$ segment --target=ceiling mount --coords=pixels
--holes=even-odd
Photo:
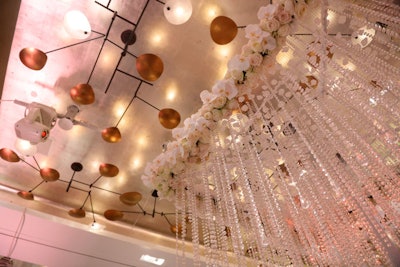
[[[78,172],[82,171],[83,167],[81,163],[77,162],[73,162],[71,165],[71,169],[73,170],[73,173],[71,177],[67,187],[66,192],[68,192],[71,186],[75,173]]]

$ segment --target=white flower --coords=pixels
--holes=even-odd
[[[280,22],[275,18],[270,18],[268,19],[264,19],[260,21],[260,28],[265,31],[272,32],[276,31],[278,30],[280,26]]]
[[[180,127],[178,128],[174,128],[172,131],[172,137],[177,140],[180,140],[185,137],[187,133],[186,132],[184,128]]]
[[[249,61],[252,66],[257,66],[261,65],[263,58],[261,54],[257,53],[254,53],[249,56]]]
[[[218,109],[214,109],[212,112],[213,118],[214,121],[218,121],[222,119],[223,118],[222,111]]]
[[[289,24],[285,24],[281,26],[278,31],[278,35],[282,37],[285,37],[291,33],[291,28]]]
[[[257,15],[257,16],[259,20],[271,18],[275,16],[275,14],[277,11],[278,6],[274,4],[269,4],[269,5],[261,7],[258,12]]]
[[[298,17],[302,17],[306,10],[307,6],[307,4],[303,1],[301,1],[299,0],[295,7],[295,13]]]
[[[244,75],[243,71],[237,70],[233,70],[229,72],[228,72],[226,76],[226,78],[231,78],[235,80],[235,81],[242,82],[244,79]]]
[[[276,15],[277,20],[282,24],[286,24],[291,22],[292,20],[292,14],[291,14],[287,11],[282,8],[279,8],[278,13]]]
[[[241,55],[242,57],[246,57],[253,53],[253,51],[250,46],[251,45],[247,44],[243,46],[241,50]]]
[[[242,71],[246,71],[250,66],[249,62],[248,62],[247,58],[240,55],[235,55],[235,56],[231,58],[228,62],[228,71],[237,70]]]
[[[227,101],[227,98],[224,96],[219,96],[221,97],[217,97],[212,103],[210,103],[214,109],[212,111],[213,113],[215,109],[220,109],[224,107]]]
[[[261,25],[255,24],[249,24],[245,29],[245,37],[251,40],[260,40],[263,36],[263,31],[260,26]]]
[[[200,97],[204,105],[205,104],[210,103],[212,101],[218,96],[214,94],[213,94],[207,90],[203,90],[200,94]]]
[[[210,120],[212,119],[212,113],[209,111],[207,112],[203,115],[205,119]]]
[[[268,36],[264,37],[263,42],[262,40],[262,45],[263,51],[270,50],[270,51],[275,49],[276,47],[276,41],[274,37],[273,37],[269,34]]]
[[[294,7],[293,0],[285,0],[284,4],[283,2],[284,6],[284,10],[286,11],[290,14],[294,14]]]
[[[230,100],[231,99],[237,95],[238,91],[236,86],[235,85],[233,80],[231,79],[225,79],[217,82],[212,88],[212,92],[217,95],[222,96],[224,96]]]

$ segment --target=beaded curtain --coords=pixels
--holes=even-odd
[[[279,48],[269,52],[260,65],[243,72],[245,76],[235,82],[239,92],[236,97],[238,105],[229,116],[222,116],[210,130],[208,151],[195,162],[188,164],[179,176],[172,176],[177,210],[178,237],[178,251],[185,251],[185,240],[192,240],[195,265],[203,261],[209,266],[392,266],[399,264],[400,244],[400,89],[400,6],[390,1],[333,0],[323,1],[306,12],[286,38],[276,37]]]

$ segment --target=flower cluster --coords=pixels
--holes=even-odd
[[[203,105],[196,113],[184,121],[184,126],[173,130],[172,135],[175,140],[168,143],[164,152],[156,157],[152,162],[148,163],[141,178],[145,185],[158,190],[160,197],[169,198],[173,197],[175,189],[183,182],[179,177],[184,171],[188,164],[195,164],[208,159],[211,133],[219,121],[230,116],[234,110],[238,110],[240,106],[239,100],[244,99],[245,92],[241,91],[240,84],[244,84],[249,74],[256,71],[256,67],[261,66],[265,58],[281,44],[283,40],[292,30],[294,18],[301,17],[309,4],[310,0],[282,0],[282,1],[259,8],[258,14],[259,24],[251,24],[246,27],[245,32],[248,43],[242,47],[241,54],[234,56],[228,63],[228,70],[224,79],[219,81],[213,86],[211,91],[202,91],[200,95]]]

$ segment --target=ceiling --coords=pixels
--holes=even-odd
[[[143,211],[137,206],[127,206],[118,199],[124,192],[140,192],[143,197],[139,204],[150,215],[154,207],[157,212],[175,213],[173,203],[158,198],[155,206],[151,188],[145,187],[140,178],[146,164],[162,152],[162,145],[172,138],[171,130],[164,128],[158,121],[158,109],[173,108],[181,114],[181,122],[199,109],[201,105],[199,94],[224,76],[228,59],[238,52],[244,43],[244,30],[240,29],[234,41],[224,46],[215,44],[210,37],[209,26],[213,18],[220,15],[231,17],[239,26],[255,23],[257,10],[268,2],[259,0],[246,1],[240,0],[206,0],[192,1],[193,13],[189,21],[181,25],[171,25],[163,16],[163,4],[155,0],[149,0],[147,7],[145,0],[130,1],[126,0],[95,1],[61,0],[22,0],[10,51],[5,76],[0,109],[0,122],[4,129],[0,133],[0,148],[9,148],[17,152],[15,144],[17,138],[14,131],[14,123],[23,118],[25,107],[16,104],[11,100],[18,100],[29,103],[38,102],[55,108],[58,113],[64,114],[68,106],[74,103],[70,96],[70,89],[80,83],[88,83],[94,88],[95,100],[93,104],[79,106],[80,111],[75,119],[85,122],[89,127],[76,125],[68,132],[55,125],[47,142],[37,145],[37,152],[32,156],[19,155],[27,164],[21,161],[16,163],[0,160],[0,183],[3,187],[0,194],[3,198],[40,211],[84,223],[92,221],[90,201],[84,202],[90,190],[96,221],[103,223],[108,231],[125,234],[136,227],[174,238],[167,220],[158,214],[154,216],[139,214],[125,213],[121,222],[109,222],[103,218],[103,212],[109,209],[127,211]],[[81,41],[70,38],[62,28],[64,13],[75,9],[84,12],[91,24],[92,30],[106,34],[115,10],[119,16],[114,21],[102,51],[103,38],[50,53],[45,67],[39,71],[30,70],[22,64],[19,58],[19,51],[26,47],[35,47],[46,52]],[[156,54],[162,59],[164,67],[161,77],[150,84],[144,83],[139,87],[139,81],[131,76],[140,77],[135,68],[135,57],[148,53]],[[59,181],[43,183],[31,192],[36,196],[34,201],[19,199],[15,193],[21,190],[30,191],[42,181],[38,171],[28,164],[42,168],[48,167],[58,171],[60,175]],[[134,29],[138,40],[129,47],[127,55],[121,58],[121,32]],[[102,140],[101,129],[118,125],[123,139],[117,143],[109,143]],[[99,177],[99,167],[101,163],[113,164],[120,169],[116,177]],[[83,206],[86,211],[86,218],[78,219],[68,216],[68,210]],[[70,165],[77,161],[83,165],[82,171],[74,173]],[[12,1],[2,1],[0,9],[10,11]],[[142,17],[136,28],[119,17],[136,23],[143,12]],[[12,29],[12,16],[7,21],[7,30]],[[71,190],[65,191],[72,176]],[[2,43],[2,51],[7,51],[7,43]],[[119,71],[113,76],[120,58]],[[99,37],[93,31],[89,39]],[[170,222],[174,223],[174,216],[168,216]],[[5,68],[6,60],[0,63]],[[137,98],[132,99],[137,89]],[[99,4],[108,5],[109,10]],[[96,181],[95,186],[88,186]],[[95,63],[100,52],[99,61]]]

